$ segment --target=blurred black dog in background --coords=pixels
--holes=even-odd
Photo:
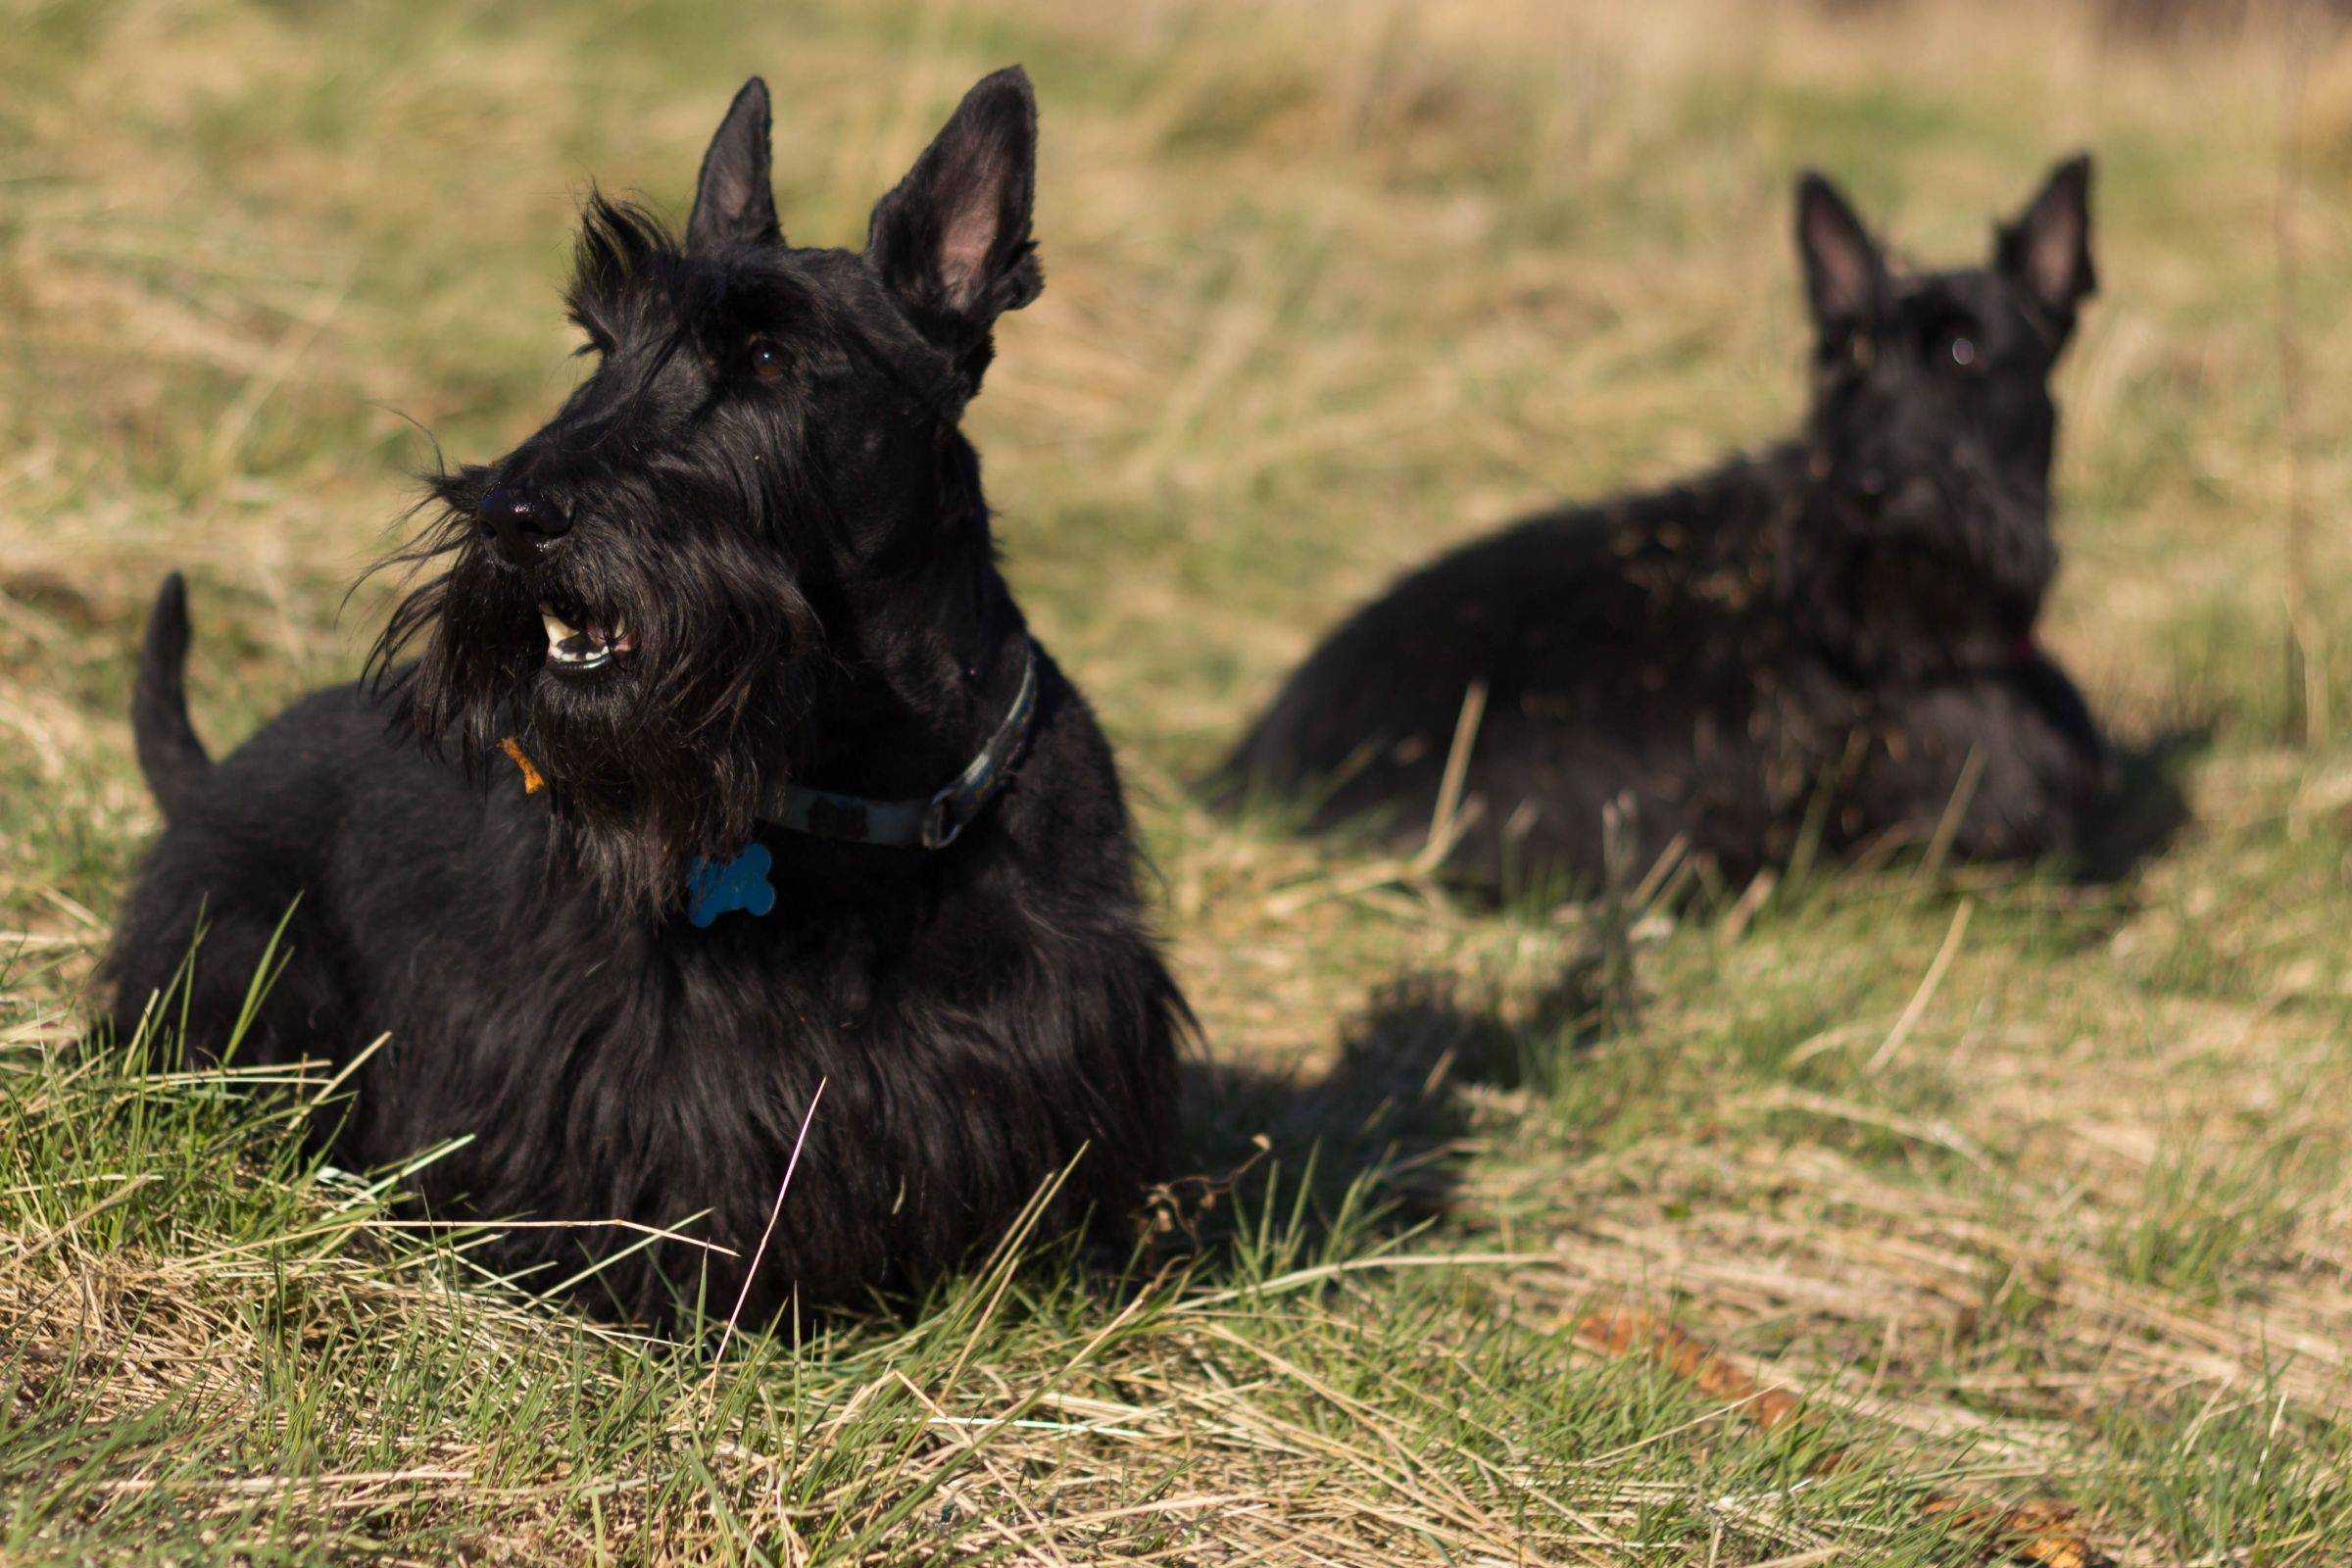
[[[110,960],[117,1033],[183,1013],[192,1052],[348,1063],[380,1034],[332,1147],[346,1164],[376,1164],[460,1141],[415,1179],[438,1214],[584,1223],[504,1231],[489,1259],[541,1285],[602,1264],[581,1293],[632,1316],[693,1304],[763,1319],[922,1280],[995,1239],[1064,1166],[1045,1233],[1125,1213],[1160,1172],[1172,1140],[1174,1047],[1186,1011],[1142,918],[1136,852],[1110,752],[1084,701],[1033,640],[996,565],[975,453],[956,426],[992,357],[992,323],[1042,287],[1031,232],[1037,111],[1017,68],[980,81],[901,184],[875,207],[864,252],[788,246],[772,206],[766,88],[748,82],[710,145],[682,245],[635,209],[591,203],[570,302],[595,368],[549,424],[500,461],[437,479],[441,517],[402,560],[437,569],[397,608],[368,682],[313,694],[216,767],[189,727],[180,678],[189,632],[180,585],[168,583],[151,623],[134,714],[141,762],[171,825],[148,860]],[[245,998],[272,941],[281,969],[248,1019]],[[790,1187],[756,1278],[749,1271],[790,1167]],[[692,1238],[642,1247],[647,1226]]]
[[[1796,228],[1818,338],[1811,415],[1799,438],[1682,487],[1529,519],[1410,574],[1334,632],[1296,672],[1225,764],[1220,792],[1304,795],[1318,829],[1357,819],[1406,845],[1428,835],[1458,731],[1467,748],[1452,867],[1484,882],[1592,882],[1603,873],[1603,808],[1623,800],[1639,871],[1678,841],[1732,878],[1788,858],[1811,829],[1830,852],[1947,832],[1954,853],[1990,858],[2076,850],[2107,770],[2100,737],[2077,690],[2033,637],[2055,564],[2048,492],[2055,425],[2048,376],[2095,281],[2089,246],[2089,160],[2063,163],[2020,218],[1998,229],[1990,267],[1915,274],[1896,269],[1833,185],[1810,173],[1798,184]]]

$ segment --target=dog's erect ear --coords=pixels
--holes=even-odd
[[[740,88],[706,154],[687,229],[688,249],[699,252],[780,239],[770,177],[770,106],[765,82],[755,75]]]
[[[1800,175],[1796,192],[1796,239],[1805,273],[1809,304],[1817,324],[1825,329],[1847,326],[1869,316],[1883,298],[1886,282],[1886,263],[1878,245],[1842,194],[1822,174],[1809,171]]]
[[[2086,152],[2061,162],[2021,216],[1996,231],[1996,267],[2064,326],[2071,325],[2078,304],[2097,289],[2089,241],[2091,160]]]
[[[1029,79],[1018,66],[995,72],[975,85],[904,179],[876,205],[870,222],[866,256],[923,331],[952,341],[983,334],[999,314],[1029,304],[1042,289],[1042,273],[1031,235],[1037,139],[1037,110]]]

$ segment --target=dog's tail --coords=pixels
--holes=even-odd
[[[144,777],[167,820],[177,816],[213,764],[191,724],[187,710],[183,674],[190,634],[185,582],[175,571],[166,578],[149,616],[140,655],[132,705],[132,726],[137,758]]]

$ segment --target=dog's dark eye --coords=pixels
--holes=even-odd
[[[1978,323],[1963,317],[1953,316],[1934,324],[1926,336],[1927,362],[1932,368],[1948,368],[1972,373],[1983,368],[1984,353],[1976,328]]]
[[[753,341],[747,353],[746,362],[752,374],[760,379],[770,381],[780,378],[787,368],[787,359],[781,347],[773,342],[761,339]]]

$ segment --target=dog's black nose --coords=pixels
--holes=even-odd
[[[570,519],[562,508],[526,489],[502,485],[492,487],[481,498],[476,509],[477,519],[504,558],[515,565],[531,565],[548,545],[570,529]]]

